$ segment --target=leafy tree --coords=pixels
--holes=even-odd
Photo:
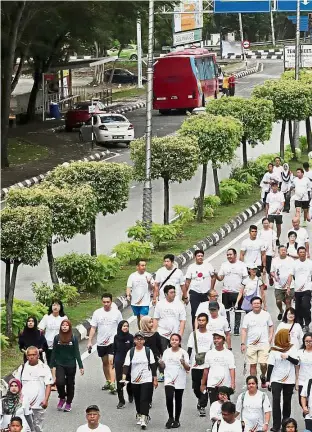
[[[42,183],[40,186],[22,189],[11,189],[8,194],[7,203],[9,207],[39,206],[43,205],[49,208],[52,216],[52,234],[55,238],[53,242],[52,235],[47,245],[47,255],[52,284],[59,284],[55,268],[52,244],[61,241],[67,241],[72,238],[77,234],[85,234],[90,231],[90,227],[97,213],[97,205],[96,198],[91,187],[87,185],[82,185],[81,187],[71,188],[65,187],[61,189],[52,185]]]
[[[230,97],[210,101],[206,108],[207,112],[214,115],[231,116],[241,121],[243,126],[242,146],[243,156],[243,164],[245,168],[247,165],[247,143],[254,144],[259,141],[263,143],[264,141],[269,139],[272,131],[272,124],[274,117],[272,102],[264,99],[254,98],[247,99],[240,97]]]
[[[153,138],[151,146],[152,157],[151,170],[151,176],[152,180],[162,178],[164,183],[164,224],[169,224],[169,184],[175,182],[181,183],[186,180],[190,180],[196,172],[198,165],[198,161],[199,151],[195,137],[184,138],[176,136],[166,136],[159,138]],[[142,138],[131,143],[131,158],[134,163],[134,177],[139,181],[145,181],[145,142]]]
[[[20,207],[12,208],[8,207],[0,212],[2,230],[1,253],[1,258],[6,267],[5,276],[5,292],[6,314],[6,335],[11,339],[13,335],[12,318],[13,301],[18,268],[20,264],[35,266],[40,262],[47,244],[52,234],[52,220],[50,212],[48,208],[44,206],[35,207]]]
[[[207,168],[209,160],[212,164],[216,195],[219,195],[219,184],[217,170],[222,163],[230,163],[234,157],[236,148],[239,146],[243,131],[243,126],[240,121],[232,117],[226,117],[216,116],[209,114],[204,114],[196,116],[191,116],[184,121],[179,132],[181,136],[190,137],[197,137],[200,154],[199,159],[203,167],[202,175],[202,179],[198,204],[197,221],[202,223],[203,217],[205,189],[207,178]]]
[[[283,159],[284,155],[284,143],[286,123],[288,120],[289,124],[290,136],[290,143],[293,154],[295,155],[295,145],[291,130],[292,121],[297,120],[306,120],[311,115],[312,95],[312,85],[306,84],[300,81],[283,79],[279,80],[268,80],[262,85],[255,87],[253,91],[254,98],[262,98],[271,101],[273,105],[275,121],[281,120],[282,122],[280,141],[280,154]]]
[[[129,195],[129,189],[132,176],[132,168],[125,164],[121,163],[76,162],[74,162],[66,166],[60,165],[50,172],[47,176],[44,184],[51,183],[58,187],[74,186],[79,187],[86,184],[91,186],[96,198],[96,213],[101,212],[104,216],[107,214],[113,214],[126,208]],[[95,233],[96,219],[94,218],[91,224],[90,236],[91,244],[91,255],[96,255],[96,237]]]

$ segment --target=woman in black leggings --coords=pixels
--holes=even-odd
[[[166,400],[166,404],[169,418],[166,424],[167,429],[180,427],[179,421],[182,408],[182,400],[183,394],[186,384],[186,371],[190,371],[190,363],[188,354],[185,350],[181,348],[181,336],[178,334],[172,334],[170,338],[170,348],[166,349],[159,363],[164,369],[164,379]],[[174,413],[174,400],[175,402],[175,416]]]

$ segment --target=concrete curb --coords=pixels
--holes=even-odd
[[[145,108],[146,106],[146,102],[141,102],[131,106],[127,106],[122,109],[118,110],[109,110],[109,112],[112,112],[120,114],[125,114],[125,113],[134,111],[141,108]]]
[[[4,199],[8,193],[10,189],[15,188],[27,188],[40,183],[47,175],[50,171],[47,172],[47,173],[39,175],[15,184],[6,188],[2,188],[1,191],[1,199]],[[101,161],[106,159],[110,157],[115,154],[115,153],[108,151],[110,150],[106,150],[101,152],[95,153],[95,154],[75,161],[75,162],[82,161],[86,162],[93,161]],[[60,166],[66,166],[70,163],[74,161],[69,161],[71,162],[65,162]]]

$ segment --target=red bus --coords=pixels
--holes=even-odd
[[[154,95],[153,102],[153,108],[157,110],[162,114],[167,114],[172,109],[192,109],[198,107],[204,106],[208,98],[216,98],[219,90],[218,85],[218,71],[215,54],[209,53],[208,50],[200,48],[190,48],[184,50],[170,53],[160,58],[155,62],[153,88]]]

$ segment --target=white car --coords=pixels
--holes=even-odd
[[[93,126],[94,140],[98,143],[124,143],[128,146],[134,138],[134,127],[126,117],[120,114],[110,113],[106,113],[104,114],[97,114],[93,116]],[[79,134],[80,141],[90,142],[92,139],[92,118],[82,126],[81,126]]]

